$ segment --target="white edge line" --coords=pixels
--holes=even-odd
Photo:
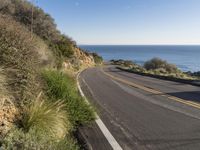
[[[120,146],[116,140],[107,128],[103,122],[97,114],[95,113],[97,119],[95,121],[99,127],[103,134],[106,138],[109,143],[113,149],[114,150],[123,150],[121,146]],[[85,96],[80,86],[79,79],[78,81],[80,73],[80,71],[77,76],[77,83],[78,89],[82,97],[84,97],[84,99],[85,99],[88,104],[89,102]]]

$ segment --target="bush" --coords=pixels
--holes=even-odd
[[[45,134],[39,134],[34,130],[29,130],[29,132],[24,132],[23,130],[14,128],[16,129],[11,130],[6,137],[2,143],[1,149],[12,150],[78,150],[79,148],[74,140],[67,136],[61,140],[58,140],[51,137],[49,137]]]
[[[62,56],[66,57],[70,58],[69,57],[73,56],[74,53],[73,46],[70,40],[67,39],[69,38],[64,35],[62,35],[62,38],[58,41],[56,43],[56,47],[57,51],[59,51],[60,52]]]
[[[76,46],[76,43],[68,37],[64,35],[63,35],[58,31],[55,23],[53,18],[48,14],[38,7],[35,6],[28,1],[20,0],[6,0],[6,3],[4,0],[0,0],[0,13],[5,14],[12,16],[15,20],[26,26],[29,31],[31,31],[37,35],[42,39],[46,41],[47,45],[48,43],[49,45],[56,56],[70,57],[74,54],[73,46]],[[33,17],[32,14],[32,10],[33,12]]]
[[[146,62],[145,62],[144,66],[141,66],[131,61],[119,59],[120,60],[110,60],[110,62],[114,65],[118,65],[122,67],[123,69],[127,69],[133,72],[149,74],[153,75],[168,76],[173,78],[186,79],[192,79],[194,80],[195,78],[198,79],[197,76],[192,76],[192,73],[190,72],[185,73],[178,69],[174,64],[170,64],[166,61],[163,60],[159,58],[154,58],[150,60]]]
[[[96,53],[91,53],[94,59],[94,62],[97,64],[102,64],[103,60],[103,58]]]
[[[188,75],[194,77],[198,79],[200,79],[200,71],[194,72],[189,71],[185,73]]]
[[[166,61],[159,58],[154,58],[150,60],[146,62],[145,61],[144,68],[148,70],[152,70],[161,69],[163,73],[164,72],[166,72],[163,70],[167,70],[165,71],[169,73],[174,73],[179,71],[177,67],[173,64],[170,64]]]
[[[23,24],[24,24],[30,31],[32,26],[32,28],[34,33],[39,36],[43,39],[45,40],[52,41],[59,39],[59,36],[60,32],[56,29],[56,25],[53,18],[48,14],[38,7],[32,5],[29,1],[19,0],[5,0],[0,0],[0,13],[5,14],[12,16],[15,20]],[[32,14],[32,9],[33,11],[33,17]],[[33,23],[32,21],[33,18]]]
[[[62,100],[65,102],[67,111],[69,114],[69,119],[72,124],[76,129],[77,125],[90,123],[92,121],[96,118],[95,117],[93,109],[90,105],[86,103],[84,99],[79,95],[76,85],[76,80],[72,77],[68,75],[61,72],[59,72],[50,70],[48,71],[44,71],[43,73],[43,77],[46,82],[47,86],[46,91],[47,91],[47,95],[53,100]]]
[[[46,100],[41,100],[41,93],[40,93],[37,98],[25,112],[24,119],[23,117],[22,123],[24,130],[28,132],[29,130],[33,129],[39,133],[41,134],[45,134],[56,138],[62,138],[67,134],[69,133],[70,128],[70,124],[69,122],[67,113],[65,109],[65,106],[62,101],[51,102]]]

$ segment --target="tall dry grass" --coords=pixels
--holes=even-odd
[[[65,108],[66,107],[63,101],[59,101],[53,102],[48,101],[41,98],[41,92],[36,99],[26,111],[23,120],[23,127],[25,131],[28,131],[32,129],[36,130],[42,134],[48,134],[51,136],[58,138],[62,138],[66,135],[70,133],[69,132],[71,128],[70,121],[69,123],[67,112]]]
[[[4,67],[4,72],[9,80],[8,81],[9,88],[8,89],[16,99],[19,105],[29,104],[31,99],[35,98],[37,95],[34,93],[39,93],[40,89],[40,83],[38,75],[41,67],[42,68],[53,64],[53,60],[47,46],[46,47],[45,43],[36,36],[32,38],[30,37],[30,33],[27,28],[23,26],[19,23],[15,21],[12,17],[0,14],[0,67]]]

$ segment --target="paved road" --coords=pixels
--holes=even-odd
[[[112,66],[102,68],[95,68],[89,69],[81,73],[81,85],[84,92],[93,104],[97,107],[100,117],[111,133],[124,150],[200,150],[200,104],[197,103],[198,99],[200,102],[200,87],[168,81],[137,75],[119,70]],[[102,139],[102,134],[98,132],[98,136],[92,135],[89,139],[96,142],[90,144],[95,144],[96,150],[101,150],[111,149],[105,139]]]

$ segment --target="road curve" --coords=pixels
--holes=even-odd
[[[198,104],[198,100],[200,100],[200,87],[152,78],[125,72],[117,69],[112,66],[108,66],[108,67],[88,69],[81,73],[81,77],[80,80],[82,88],[87,97],[96,107],[99,112],[100,117],[113,136],[124,150],[200,150],[200,104]],[[100,149],[101,145],[104,145],[106,141],[104,139],[101,144],[99,137],[92,137],[93,141],[99,141],[95,143],[97,145],[96,149]],[[107,150],[111,148],[103,148]],[[157,93],[153,91],[160,91]]]

